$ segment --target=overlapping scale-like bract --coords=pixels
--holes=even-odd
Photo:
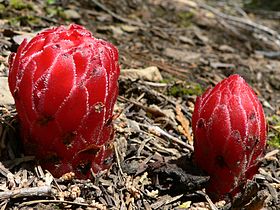
[[[115,46],[105,41],[94,38],[90,32],[81,26],[73,24],[68,27],[62,26],[45,30],[37,35],[28,43],[25,39],[19,47],[16,54],[10,56],[9,86],[15,101],[16,107],[20,121],[24,147],[27,154],[35,154],[43,166],[48,169],[56,176],[60,176],[66,172],[73,171],[80,179],[89,177],[91,169],[95,172],[108,168],[112,160],[112,142],[114,133],[112,122],[112,114],[118,91],[117,81],[120,73],[118,62],[118,52]]]
[[[249,85],[238,75],[233,75],[218,84],[212,89],[208,89],[202,96],[198,97],[195,104],[195,108],[192,119],[192,125],[194,136],[194,158],[196,163],[210,175],[210,182],[207,190],[215,199],[222,198],[228,194],[233,194],[238,192],[240,186],[244,184],[247,179],[251,179],[257,171],[260,157],[262,156],[266,143],[267,128],[263,108],[256,95]]]

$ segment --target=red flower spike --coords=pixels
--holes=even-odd
[[[192,119],[192,127],[194,135],[194,159],[197,165],[207,172],[210,176],[210,181],[207,190],[214,199],[224,198],[228,194],[234,195],[239,189],[245,183],[247,179],[251,179],[257,171],[259,166],[259,160],[263,153],[266,143],[266,138],[267,134],[266,123],[263,108],[256,95],[249,85],[238,75],[233,75],[218,84],[212,89],[208,89],[203,95],[197,98]]]
[[[50,170],[53,174],[58,177],[67,172],[73,171],[78,178],[89,178],[91,169],[95,173],[110,167],[113,154],[112,145],[113,137],[112,112],[118,93],[118,86],[117,82],[120,72],[118,62],[118,52],[115,46],[102,40],[94,38],[90,32],[81,26],[73,24],[67,28],[63,26],[48,29],[40,33],[29,42],[25,40],[19,47],[16,54],[10,56],[9,86],[14,98],[20,121],[25,150],[27,154],[35,154],[45,168]]]

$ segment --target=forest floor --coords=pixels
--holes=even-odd
[[[0,171],[0,209],[181,209],[261,209],[279,209],[280,203],[280,107],[280,45],[279,12],[246,9],[239,3],[227,3],[223,1],[153,0],[107,0],[59,1],[51,0],[39,1],[15,0],[7,1],[0,1]],[[116,136],[115,145],[116,158],[112,167],[107,173],[93,174],[93,180],[79,180],[69,174],[60,178],[53,178],[49,172],[43,170],[31,156],[24,156],[18,148],[19,142],[18,127],[14,103],[7,87],[8,61],[9,54],[15,51],[24,38],[30,39],[39,31],[52,26],[67,25],[73,22],[84,26],[92,32],[94,36],[111,42],[118,47],[120,56],[121,74],[119,82],[120,94],[114,111],[120,114],[115,123]],[[231,74],[239,74],[251,85],[257,94],[264,108],[269,127],[267,148],[258,173],[239,198],[213,203],[204,190],[209,177],[201,173],[192,163],[193,143],[191,120],[195,100],[208,86],[213,86]]]

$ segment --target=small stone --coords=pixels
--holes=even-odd
[[[69,10],[65,10],[64,13],[66,19],[69,19],[76,20],[81,18],[80,14],[76,11],[71,9],[67,9]]]
[[[185,51],[181,49],[177,49],[167,48],[163,51],[163,54],[167,56],[176,60],[178,60],[184,62],[197,62],[201,56],[201,54],[194,52],[189,51]]]
[[[160,73],[159,69],[155,66],[151,66],[144,69],[124,69],[121,71],[121,75],[132,78],[133,79],[141,79],[155,82],[160,81],[163,79],[161,74]]]
[[[0,104],[3,105],[9,105],[14,104],[14,100],[9,89],[8,82],[8,77],[0,77]]]
[[[24,39],[27,39],[28,42],[36,35],[32,33],[27,33],[25,34],[17,35],[13,36],[12,40],[13,38],[13,42],[14,41],[19,45],[22,43]]]
[[[219,48],[220,51],[230,53],[234,53],[235,52],[234,48],[231,47],[227,45],[221,45]]]
[[[189,38],[186,36],[179,36],[179,40],[183,43],[184,43],[194,46],[194,44],[193,40]]]

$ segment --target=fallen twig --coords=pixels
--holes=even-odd
[[[20,207],[31,205],[37,204],[40,203],[57,203],[61,204],[76,205],[86,207],[90,207],[104,210],[107,208],[102,204],[97,203],[95,204],[80,203],[68,201],[56,200],[32,200],[34,201],[29,201],[21,203],[19,206]]]
[[[150,88],[147,88],[147,86],[141,84],[144,84],[140,81],[137,82],[140,83],[137,87],[143,92],[144,92],[154,95],[154,96],[163,98],[166,102],[167,101],[176,107],[177,103],[177,101],[175,100],[173,100],[168,97],[162,93],[161,93]],[[184,113],[188,119],[191,119],[191,115],[187,108],[188,107],[186,107],[181,104],[181,109]],[[130,101],[131,100],[125,99],[127,98],[121,97],[119,95],[118,99],[121,99],[126,101]],[[141,100],[139,99],[135,100],[137,101]],[[128,110],[127,107],[126,110]]]
[[[138,124],[144,127],[148,128],[148,130],[156,134],[158,133],[159,134],[162,136],[163,136],[184,147],[191,151],[195,151],[194,150],[193,146],[190,145],[175,137],[171,135],[159,127],[158,126],[142,124],[140,123]]]
[[[242,18],[230,15],[225,14],[214,8],[206,4],[201,4],[203,3],[199,4],[200,8],[202,8],[207,10],[211,12],[215,15],[225,20],[229,23],[245,30],[252,32],[258,33],[263,35],[268,39],[278,45],[279,48],[280,46],[280,34],[276,31],[266,26],[259,24],[256,23],[246,18]]]
[[[0,193],[0,200],[3,200],[13,198],[23,197],[40,196],[47,196],[51,195],[51,186],[42,186],[38,187],[24,188],[12,190],[1,192]]]
[[[197,193],[204,196],[208,203],[211,209],[212,210],[218,210],[218,209],[207,194],[201,191],[198,191]]]
[[[279,149],[275,149],[271,151],[266,154],[262,159],[262,161],[267,159],[271,159],[270,158],[277,155],[278,153],[279,155]],[[277,161],[277,158],[276,159]]]
[[[256,51],[256,54],[258,54],[262,55],[267,58],[274,59],[279,59],[280,57],[280,51]]]

